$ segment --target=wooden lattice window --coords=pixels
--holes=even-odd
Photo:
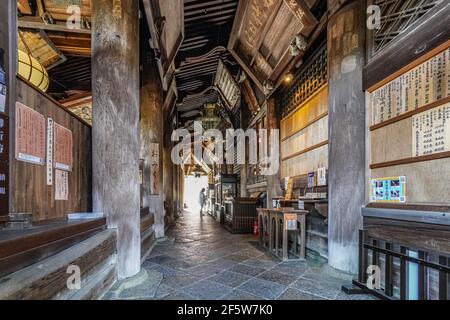
[[[394,40],[405,30],[436,5],[443,0],[373,0],[372,3],[380,7],[381,13],[381,28],[371,31],[371,49],[370,56],[374,56],[376,54]]]
[[[327,83],[327,49],[324,47],[314,60],[308,63],[305,67],[300,69],[300,73],[296,75],[293,85],[286,91],[281,94],[281,98],[282,114],[283,118],[289,114],[321,88],[321,87]]]

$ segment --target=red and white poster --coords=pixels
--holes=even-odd
[[[60,125],[55,122],[54,125],[54,165],[56,169],[67,171],[72,171],[73,163],[73,135],[72,131]]]
[[[160,167],[159,144],[155,143],[151,143],[150,146],[150,194],[155,195],[159,195],[160,193]]]
[[[46,150],[45,146],[46,142],[46,124],[45,117],[41,114],[17,101],[16,106],[16,117],[15,122],[16,126],[15,133],[16,134],[15,141],[16,150],[15,155],[16,159],[21,161],[41,165],[45,165],[45,156]]]

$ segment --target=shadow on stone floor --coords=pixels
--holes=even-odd
[[[133,278],[117,282],[104,298],[108,300],[122,299],[169,300],[331,300],[374,300],[371,295],[349,296],[341,291],[341,285],[351,283],[351,276],[341,273],[329,267],[324,259],[310,254],[306,262],[281,262],[261,248],[253,235],[233,235],[208,216],[202,218],[197,214],[186,212],[168,233],[167,241],[157,244],[149,257],[144,263],[141,272]]]

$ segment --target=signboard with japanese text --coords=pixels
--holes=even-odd
[[[297,220],[297,214],[284,214],[285,228],[285,230],[292,231],[294,231],[298,229]]]
[[[413,157],[423,156],[450,151],[450,103],[438,107],[421,113],[414,116],[412,120]]]
[[[159,195],[161,190],[160,185],[160,163],[159,144],[157,143],[151,143],[150,146],[150,194],[155,195]]]
[[[69,173],[66,171],[59,170],[55,170],[55,200],[58,201],[66,201],[68,200],[69,192],[69,184],[68,179]]]
[[[17,101],[16,106],[15,133],[16,133],[15,142],[16,149],[15,156],[17,160],[40,165],[45,165],[46,125],[45,116]]]
[[[73,163],[73,136],[72,131],[54,122],[54,165],[56,169],[67,171],[72,171]]]

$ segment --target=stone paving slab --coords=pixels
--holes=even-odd
[[[282,262],[259,246],[257,239],[254,235],[239,235],[231,234],[210,217],[205,217],[200,221],[199,215],[186,212],[177,222],[175,227],[169,230],[166,239],[157,243],[149,257],[144,263],[139,277],[117,282],[104,299],[175,300],[320,300],[328,299],[337,300],[375,300],[373,296],[363,295],[348,296],[341,290],[342,284],[348,283],[352,277],[329,267],[323,258],[308,254],[307,262]]]

